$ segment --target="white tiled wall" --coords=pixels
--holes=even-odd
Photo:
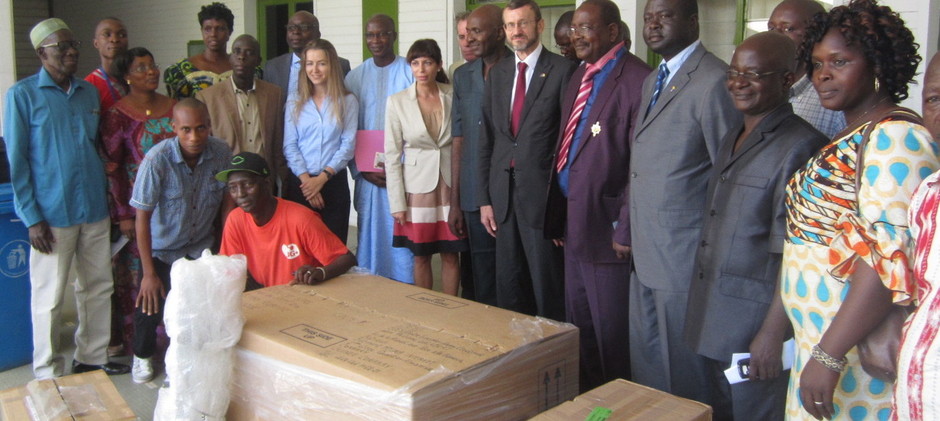
[[[313,0],[314,12],[320,23],[321,37],[331,42],[336,48],[339,55],[349,60],[353,69],[363,61],[362,53],[363,51],[362,2],[357,0]]]
[[[12,18],[12,0],[0,0],[0,57],[14,57],[13,31]],[[15,60],[6,59],[8,60],[0,60],[0,116],[2,116],[5,104],[5,99],[7,90],[15,81]],[[2,118],[0,118],[0,133],[2,133]],[[6,159],[3,155],[0,159]]]

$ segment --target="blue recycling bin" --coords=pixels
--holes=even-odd
[[[32,359],[32,340],[30,304],[29,260],[30,246],[28,239],[28,230],[14,212],[12,186],[8,183],[0,184],[0,292],[0,355],[0,370],[5,370],[29,363]]]

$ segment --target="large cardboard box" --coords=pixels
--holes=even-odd
[[[369,275],[346,275],[317,286],[280,286],[245,293],[242,304],[246,321],[238,351],[229,420],[411,420],[525,419],[576,396],[578,385],[578,331],[573,325],[535,318]]]
[[[100,370],[96,371],[46,380],[34,380],[25,386],[0,391],[0,412],[4,421],[73,421],[88,421],[137,420],[136,416],[128,406],[106,374]]]
[[[708,421],[712,420],[712,408],[706,404],[682,398],[657,390],[621,379],[618,379],[596,388],[533,418],[532,421],[605,420],[631,420]]]

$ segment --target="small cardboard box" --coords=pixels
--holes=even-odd
[[[699,402],[682,398],[622,379],[617,379],[583,394],[533,418],[532,421],[607,420],[645,420],[694,421],[710,421],[712,417],[712,410],[710,406]]]
[[[525,419],[576,396],[578,384],[578,331],[574,326],[515,313],[370,275],[346,275],[320,285],[269,287],[244,294],[243,307],[246,321],[237,355],[229,420],[306,420],[317,419],[424,420]]]
[[[34,421],[38,420],[61,421],[79,420],[86,421],[137,420],[136,416],[126,403],[106,374],[100,370],[46,380],[34,380],[25,386],[0,391],[0,411],[5,421]]]

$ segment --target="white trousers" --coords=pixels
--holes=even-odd
[[[51,231],[55,241],[50,254],[43,254],[33,248],[30,254],[31,305],[33,338],[33,371],[36,379],[47,379],[64,375],[65,364],[60,345],[61,310],[66,287],[74,260],[76,273],[75,295],[78,323],[75,338],[76,351],[73,358],[81,363],[98,365],[108,363],[107,348],[110,338],[111,296],[113,289],[110,255],[110,223],[108,217],[97,222],[61,228],[52,227]]]

